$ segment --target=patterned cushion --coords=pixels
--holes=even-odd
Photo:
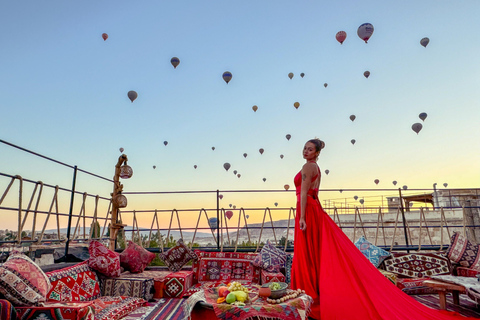
[[[163,298],[164,290],[164,285],[166,277],[172,273],[171,271],[163,270],[145,270],[141,273],[131,273],[127,271],[121,274],[121,278],[125,277],[136,278],[150,279],[150,278],[154,280],[154,293],[153,298],[158,299]]]
[[[424,285],[423,284],[424,281],[432,279],[430,278],[397,278],[397,287],[407,294],[412,295],[428,294],[437,293],[436,289],[432,287],[428,287]]]
[[[371,243],[363,236],[361,236],[355,243],[356,247],[361,251],[374,266],[378,268],[381,263],[386,257],[390,256],[390,253],[376,246]]]
[[[131,278],[124,276],[117,278],[110,278],[102,279],[101,284],[101,296],[124,296],[140,298],[147,300],[153,299],[154,285],[154,280],[151,278],[146,279],[138,278]]]
[[[480,270],[480,262],[479,260],[480,256],[479,251],[479,246],[471,242],[465,237],[456,231],[451,238],[451,243],[446,253],[447,257],[454,262],[460,263],[462,266],[470,268],[476,270]]]
[[[47,301],[73,302],[94,300],[99,297],[100,293],[99,280],[96,273],[88,266],[88,261],[77,264],[76,265],[58,270],[47,272],[46,274],[52,284],[52,288],[47,295]]]
[[[448,259],[440,255],[433,253],[417,253],[413,254],[403,253],[394,253],[392,259],[385,260],[386,271],[392,272],[401,275],[408,277],[422,278],[423,277],[430,277],[434,275],[449,274],[451,273],[451,266]]]
[[[293,260],[293,253],[291,254],[287,254],[287,259],[285,265],[285,282],[288,284],[290,284],[291,280],[291,271]]]
[[[101,297],[93,301],[94,305],[95,313],[95,320],[117,320],[123,317],[131,312],[147,303],[144,299],[138,298],[129,297],[121,296],[115,297]]]
[[[256,283],[260,283],[260,271],[261,269],[252,265],[252,261],[256,258],[257,254],[247,253],[223,252],[206,252],[195,250],[195,252],[199,259],[193,262],[194,282],[215,281],[245,280]]]
[[[164,294],[166,297],[177,298],[182,298],[185,292],[192,286],[193,282],[193,271],[179,271],[170,274],[165,278],[164,287]]]
[[[267,242],[262,249],[253,262],[254,265],[259,267],[270,272],[277,272],[280,268],[284,267],[286,260],[286,253],[283,251],[277,248],[273,245],[267,239]]]
[[[167,252],[161,253],[159,254],[159,258],[165,263],[169,270],[174,271],[178,271],[186,264],[191,260],[199,258],[194,252],[184,245],[183,239],[179,239],[174,247],[170,248]]]
[[[480,274],[480,271],[478,270],[474,270],[469,268],[461,267],[457,267],[456,270],[457,276],[464,277],[477,277],[478,274]]]
[[[119,255],[115,252],[110,250],[98,241],[95,240],[90,243],[89,247],[89,251],[90,257],[88,261],[89,266],[93,269],[109,277],[116,277],[120,276],[121,271],[120,266],[120,260]]]
[[[269,272],[265,270],[262,270],[261,273],[261,283],[263,284],[271,282],[285,282],[285,276],[280,272]]]
[[[4,295],[6,299],[13,303],[15,305],[26,305],[37,304],[46,301],[46,296],[51,288],[50,282],[45,274],[32,260],[22,253],[13,251],[8,259],[4,264],[0,266],[0,293]]]
[[[94,320],[95,313],[92,300],[88,302],[63,302],[47,303],[39,307],[17,307],[17,310],[19,317],[18,319],[25,320],[54,320],[58,319],[67,320]]]
[[[128,241],[127,247],[120,255],[120,263],[122,267],[129,271],[133,273],[141,273],[152,261],[155,257],[155,254],[147,250],[131,241]]]

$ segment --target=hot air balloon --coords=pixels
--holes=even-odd
[[[236,205],[233,205],[233,209],[236,209]]]
[[[443,185],[446,189],[448,185],[448,183],[445,183]]]
[[[156,169],[156,166],[154,164],[153,169]]]
[[[352,115],[349,117],[352,122],[356,119],[356,116],[354,115]]]
[[[246,215],[246,218],[249,219],[249,215]]]
[[[288,191],[290,187],[287,183],[286,185],[284,185],[285,190]]]
[[[301,78],[303,78],[305,75],[305,73],[300,73]]]
[[[420,40],[420,44],[426,48],[426,46],[427,46],[429,42],[429,38],[427,37],[425,37]]]
[[[252,108],[255,113],[258,109],[258,108],[255,104]]]
[[[358,198],[358,196],[355,195],[354,198],[356,201]]]
[[[284,157],[283,153],[282,155],[281,153],[280,158],[283,159]]]
[[[215,147],[212,147],[213,152],[215,149]]]
[[[356,142],[356,140],[354,139],[351,140],[352,145],[354,145]]]
[[[379,179],[375,179],[374,182],[377,186],[379,182]]]
[[[295,102],[294,105],[295,108],[298,109],[300,105],[300,103],[299,102]]]
[[[231,166],[230,163],[224,163],[224,165],[223,166],[226,171],[228,171]]]
[[[232,204],[229,204],[230,209],[232,206]]]
[[[223,195],[222,194],[218,194],[220,195],[218,196],[220,200],[223,199]]]
[[[227,71],[225,73],[224,71],[222,78],[223,76],[224,81],[228,84],[230,80],[231,80],[233,76],[232,76],[231,72]]]
[[[368,23],[363,23],[365,24],[360,25],[357,31],[357,35],[363,40],[364,40],[366,44],[367,42],[372,35],[374,31],[374,28],[372,24]]]
[[[364,74],[364,75],[367,79],[370,75],[370,72],[369,71],[365,71]]]
[[[407,184],[406,186],[405,184],[402,188],[405,190],[409,189],[408,188]]]
[[[392,182],[394,186],[397,185],[397,181],[395,180],[393,181]]]
[[[364,203],[364,199],[360,199],[359,201],[361,205],[362,204]]]
[[[324,87],[327,88],[328,84],[329,83],[324,83]]]
[[[339,31],[338,33],[337,31],[336,37],[335,35],[337,41],[342,45],[345,40],[347,36],[347,35],[345,31]]]
[[[137,92],[133,91],[129,91],[127,95],[128,97],[131,101],[133,104],[133,102],[138,96]]]
[[[237,174],[237,170],[235,170],[233,172],[235,176]]]
[[[168,145],[168,141],[164,141],[163,143],[166,147]]]
[[[338,191],[341,193],[343,193],[343,190],[341,189]]]
[[[215,217],[213,217],[208,219],[208,223],[212,231],[216,229],[217,229],[218,225],[218,219]]]
[[[243,155],[245,159],[247,157],[247,153],[245,153]]]
[[[290,140],[291,136],[290,134],[287,134],[286,137],[287,140]]]
[[[194,169],[198,168],[197,167],[197,165],[194,165]]]
[[[105,42],[108,38],[108,34],[107,33],[103,33],[102,36],[102,37]]]
[[[263,154],[264,153],[264,149],[262,148],[259,149],[260,154]]]
[[[419,118],[423,121],[427,118],[427,113],[423,112],[419,114]]]
[[[241,176],[241,174],[237,174],[237,177],[240,178]]]
[[[412,130],[418,134],[421,130],[423,126],[422,125],[421,123],[416,123],[412,125]]]
[[[120,147],[122,148],[119,148],[119,150],[122,154],[124,150],[124,148]]]
[[[227,211],[226,210],[225,215],[230,221],[231,217],[232,219],[233,213],[232,211]]]
[[[265,182],[266,182],[266,178],[261,179]]]
[[[173,67],[175,68],[179,65],[180,61],[179,59],[180,58],[175,57],[171,58],[171,61],[170,61]]]
[[[276,202],[274,204],[276,208],[278,206],[278,202]]]
[[[328,175],[330,171],[328,169],[324,171],[326,172],[325,173]]]
[[[291,80],[294,76],[294,74],[293,73],[289,73],[288,76]]]

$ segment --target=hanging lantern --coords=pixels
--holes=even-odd
[[[125,163],[122,167],[121,165],[120,178],[124,179],[128,179],[132,177],[133,173],[133,169],[129,166]]]
[[[122,194],[117,194],[115,197],[114,201],[116,204],[118,208],[123,208],[127,207],[127,198]]]

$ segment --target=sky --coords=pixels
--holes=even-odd
[[[339,194],[338,189],[393,189],[383,194],[395,194],[395,187],[406,185],[411,189],[432,188],[433,183],[448,183],[448,188],[478,188],[480,179],[480,89],[478,1],[401,1],[202,1],[178,1],[5,1],[0,4],[1,43],[0,112],[0,139],[105,177],[111,178],[122,147],[135,176],[124,181],[125,191],[236,190],[283,190],[285,184],[293,185],[293,178],[304,163],[301,152],[306,141],[317,136],[327,143],[319,158],[320,169],[330,171],[322,176],[322,189],[335,191],[323,193],[323,199],[340,199],[354,194]],[[70,188],[73,171],[0,143],[0,172]],[[216,196],[184,195],[129,196],[129,209],[158,209],[214,207]],[[221,201],[241,207],[295,206],[294,192],[249,194],[230,193]],[[79,177],[77,189],[108,196],[111,184],[84,176]],[[368,22],[374,26],[374,32],[367,44],[357,36],[358,26]],[[342,46],[334,37],[341,29],[348,34]],[[424,127],[417,136],[410,127],[420,121]],[[126,95],[132,89],[139,94],[133,104]],[[227,85],[221,76],[227,70],[234,75]],[[170,63],[171,57],[178,57],[181,63],[175,70]],[[426,48],[419,44],[424,36],[431,40]],[[429,114],[424,122],[417,116],[422,112]],[[222,166],[227,162],[232,166],[227,173]],[[5,186],[9,179],[1,178],[0,186]],[[367,80],[362,73],[368,70],[371,74]],[[105,42],[102,33],[109,34]]]

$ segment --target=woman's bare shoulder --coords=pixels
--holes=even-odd
[[[313,162],[308,162],[304,164],[302,168],[302,172],[306,173],[309,172],[315,172],[313,171],[317,170],[317,164]]]

